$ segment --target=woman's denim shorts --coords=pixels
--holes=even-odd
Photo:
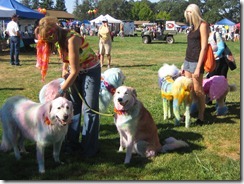
[[[194,73],[197,66],[197,62],[190,62],[185,60],[184,62],[183,69],[185,71],[187,71],[191,73]],[[202,75],[204,72],[204,68],[202,65],[200,72]]]

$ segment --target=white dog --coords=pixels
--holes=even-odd
[[[188,146],[189,145],[185,142],[171,137],[167,139],[165,145],[163,146],[160,144],[156,125],[150,113],[137,98],[136,92],[133,88],[125,86],[120,86],[116,91],[114,95],[115,117],[115,123],[120,136],[120,144],[119,151],[123,151],[124,148],[126,148],[126,154],[124,162],[125,164],[130,163],[133,151],[140,155],[144,157],[151,157],[156,156],[157,153],[162,153],[179,148]]]
[[[60,162],[59,158],[61,146],[67,132],[68,128],[67,123],[71,123],[71,121],[73,114],[73,107],[71,102],[66,99],[62,97],[57,98],[49,102],[42,104],[34,102],[24,97],[20,96],[14,96],[16,97],[9,98],[3,106],[0,115],[3,127],[3,133],[1,145],[0,150],[5,151],[9,151],[12,147],[14,150],[15,156],[18,161],[21,157],[20,152],[25,152],[24,141],[25,138],[29,139],[36,142],[38,167],[40,173],[45,173],[44,158],[44,148],[49,144],[53,144],[53,155],[55,162],[61,163]]]
[[[102,73],[101,78],[101,86],[99,96],[99,111],[101,112],[105,112],[107,109],[109,105],[112,100],[116,89],[123,84],[125,80],[125,76],[120,68],[111,68],[109,69],[108,69]]]

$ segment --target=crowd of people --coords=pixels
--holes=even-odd
[[[240,30],[238,26],[216,26],[212,25],[211,27],[211,31],[215,31],[219,33],[223,40],[224,39],[226,41],[233,41],[235,42],[240,40]]]

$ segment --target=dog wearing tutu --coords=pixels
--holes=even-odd
[[[225,103],[226,95],[227,97],[228,92],[231,92],[236,91],[236,85],[229,85],[227,79],[223,76],[217,75],[203,80],[203,88],[205,93],[210,100],[216,100],[217,104],[216,105],[216,115],[218,116],[225,115],[228,113],[228,109]]]

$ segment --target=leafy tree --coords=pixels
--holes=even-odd
[[[164,1],[160,1],[156,6],[157,11],[161,12],[165,12],[169,15],[166,17],[165,16],[165,20],[175,20],[180,22],[184,22],[185,18],[184,17],[184,12],[188,4],[185,0],[162,0]]]
[[[156,19],[167,20],[171,20],[171,15],[165,11],[161,11],[156,15]]]
[[[65,4],[65,0],[56,0],[56,4],[54,9],[57,10],[63,11],[67,11]]]
[[[32,9],[38,9],[39,5],[39,0],[32,0]]]
[[[150,8],[148,4],[147,0],[146,0],[139,2],[135,2],[133,7],[131,11],[133,20],[154,20],[155,18],[155,16],[153,12]]]
[[[19,2],[27,7],[31,8],[31,0],[22,0]]]
[[[210,22],[210,23],[214,23],[220,20],[220,19],[227,18],[235,22],[240,22],[240,1],[236,0],[227,0],[229,1],[223,0],[218,0],[220,1],[212,0],[208,0],[204,5],[206,6],[204,7],[206,12],[204,14],[204,18]]]
[[[227,18],[236,22],[240,22],[240,8],[241,8],[239,0],[161,0],[157,3],[153,3],[148,0],[141,0],[139,1],[131,0],[83,0],[82,4],[77,3],[80,1],[76,0],[76,4],[74,13],[75,17],[80,18],[85,18],[89,20],[102,14],[109,14],[112,16],[122,20],[152,20],[156,18],[158,19],[173,20],[180,22],[185,22],[184,12],[187,6],[192,3],[197,4],[200,8],[203,15],[204,19],[210,23],[214,23],[218,21],[223,18]],[[94,8],[95,5],[99,12],[94,16],[90,16],[86,13],[89,9]]]
[[[72,13],[75,15],[75,19],[78,20],[83,20],[87,19],[90,20],[90,18],[87,12],[88,12],[88,11],[90,7],[90,2],[88,0],[84,0],[82,4],[80,4],[79,5],[78,0],[76,0],[75,5],[76,7],[74,12]]]
[[[41,0],[40,4],[39,2],[41,8],[44,8],[48,10],[53,10],[54,9],[53,6],[54,3],[53,0]]]

